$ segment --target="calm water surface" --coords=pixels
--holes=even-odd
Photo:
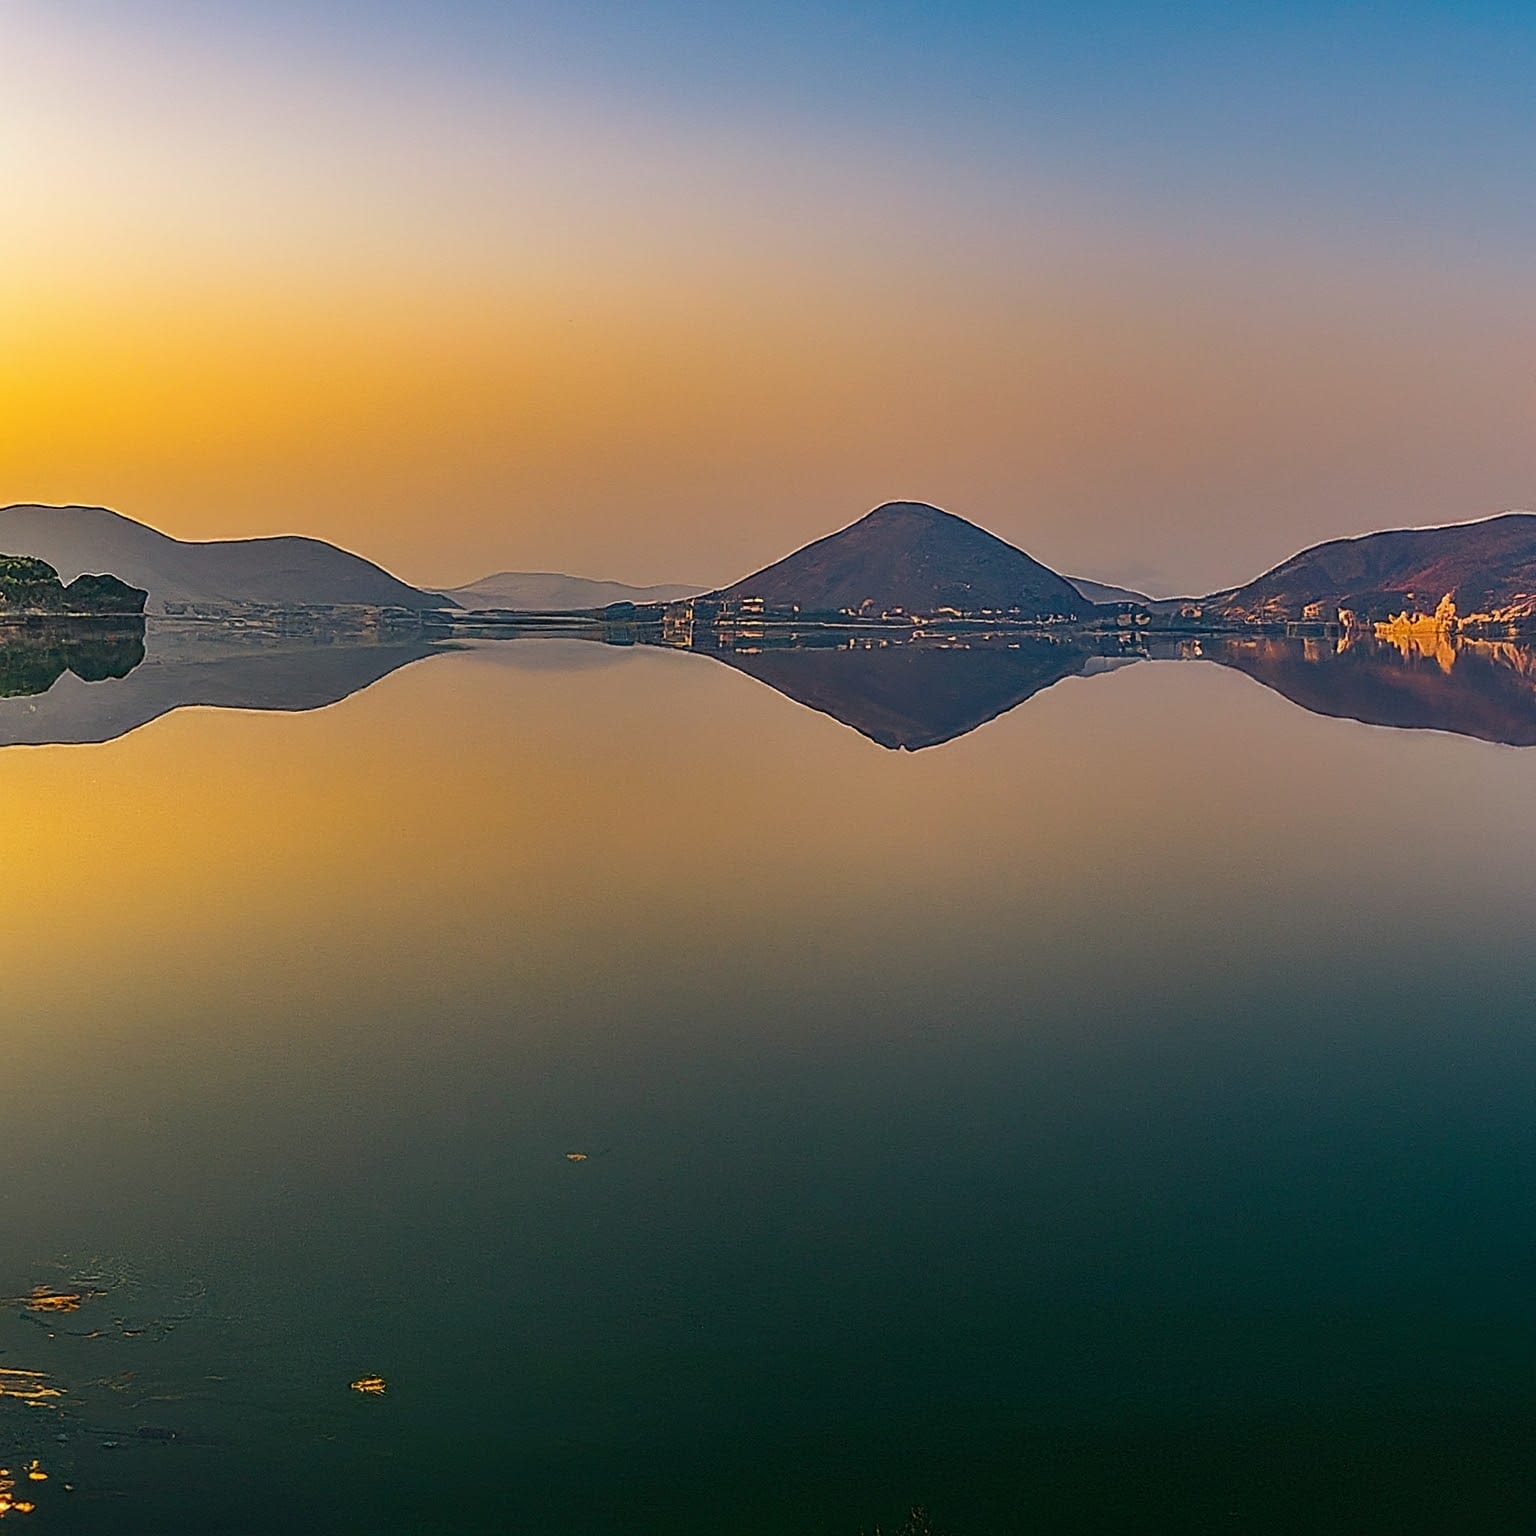
[[[917,753],[895,752],[705,656],[520,640],[417,659],[337,703],[287,714],[133,706],[116,741],[0,750],[5,1096],[0,1122],[0,1458],[36,1532],[479,1532],[857,1536],[926,1505],[937,1532],[1512,1531],[1536,1529],[1536,1120],[1536,751],[1313,715],[1230,666],[1143,663],[1071,674],[973,732]],[[154,648],[137,673],[4,702],[12,725],[101,689],[153,686]],[[36,1310],[35,1287],[82,1297],[77,1310]]]

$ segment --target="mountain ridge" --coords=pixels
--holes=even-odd
[[[1312,544],[1244,584],[1212,593],[1201,602],[1225,618],[1253,621],[1306,617],[1308,608],[1318,608],[1317,617],[1334,618],[1344,609],[1362,622],[1386,620],[1397,613],[1432,612],[1448,598],[1457,618],[1500,623],[1520,622],[1536,616],[1536,513],[1511,509],[1479,519],[1423,527],[1387,529]]]
[[[1077,576],[1066,576],[1066,580],[1081,594],[1084,599],[1099,606],[1126,603],[1149,605],[1157,601],[1147,594],[1115,584],[1102,582]]]
[[[46,561],[66,584],[75,577],[106,571],[149,593],[145,611],[164,615],[168,604],[362,605],[431,611],[449,605],[441,595],[414,588],[365,558],[320,539],[297,535],[209,541],[183,541],[111,509],[74,504],[16,503],[0,508],[0,549]]]
[[[638,585],[617,581],[574,576],[561,572],[501,571],[464,585],[435,588],[467,610],[492,609],[551,611],[604,607],[617,602],[651,603],[681,600],[706,590],[703,584],[682,583]]]

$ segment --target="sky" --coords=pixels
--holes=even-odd
[[[0,500],[104,504],[184,538],[307,532],[365,553],[410,580],[446,585],[509,568],[641,581],[727,582],[891,498],[924,499],[974,519],[1060,570],[1166,593],[1209,590],[1247,578],[1311,542],[1382,527],[1466,520],[1536,501],[1536,8],[1528,4],[1066,4],[517,0],[0,0]]]

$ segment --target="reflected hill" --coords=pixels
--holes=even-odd
[[[99,743],[116,739],[178,708],[197,706],[288,712],[307,711],[335,703],[440,648],[419,635],[371,640],[356,635],[283,637],[210,626],[139,621],[131,634],[118,625],[110,635],[92,625],[55,626],[50,636],[17,626],[0,632],[0,746]]]
[[[793,642],[729,646],[706,634],[687,647],[757,679],[797,702],[832,717],[884,747],[914,751],[956,739],[1010,710],[1066,677],[1099,673],[1143,659],[1206,661],[1239,670],[1311,713],[1400,729],[1435,730],[1508,745],[1536,747],[1536,645],[1502,641],[1455,641],[1443,636],[1399,645],[1364,637],[1349,640],[1222,636],[1170,640],[1147,636],[1019,634],[954,638],[896,633],[879,639],[828,632],[798,635]]]
[[[25,698],[47,693],[67,672],[86,683],[124,678],[145,659],[144,620],[120,617],[108,620],[26,620],[0,626],[0,699]]]
[[[1452,639],[1444,634],[1384,640],[1228,635],[1177,638],[1146,635],[1011,632],[958,635],[898,629],[877,633],[809,629],[780,639],[696,632],[688,642],[653,640],[632,626],[596,626],[596,632],[566,636],[567,643],[657,643],[707,656],[893,750],[917,751],[960,738],[1068,677],[1094,675],[1144,659],[1205,661],[1238,670],[1312,713],[1400,729],[1435,730],[1513,746],[1536,746],[1536,643]],[[334,704],[446,646],[423,634],[273,634],[211,625],[133,620],[25,621],[0,627],[0,746],[109,742],[183,706],[300,713]],[[513,642],[524,665],[543,660],[548,638]]]
[[[751,647],[720,645],[698,637],[689,648],[754,678],[808,708],[824,713],[888,749],[915,751],[959,738],[1063,679],[1130,662],[1117,635],[1063,637],[1016,633],[1008,636],[932,637],[901,632],[878,638],[831,632],[812,638],[801,635],[795,643]]]
[[[1181,647],[1180,653],[1239,670],[1312,713],[1402,729],[1436,730],[1512,746],[1536,746],[1536,646],[1508,641],[1457,641],[1443,635],[1397,645],[1367,637],[1349,641],[1272,638],[1217,637]]]

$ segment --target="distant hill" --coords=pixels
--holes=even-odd
[[[667,602],[691,596],[703,591],[703,585],[674,584],[643,586],[542,572],[501,572],[460,587],[441,589],[465,610],[492,609],[511,609],[527,611],[556,611],[597,608],[624,601],[639,603]]]
[[[1155,600],[1143,593],[1114,585],[1077,577],[1066,577],[1067,581],[1090,603],[1104,605],[1123,603],[1152,604]]]
[[[1448,594],[1460,615],[1512,622],[1536,617],[1536,514],[1511,512],[1480,521],[1433,528],[1395,530],[1327,542],[1305,550],[1243,586],[1204,598],[1205,607],[1229,619],[1271,620],[1302,617],[1308,605],[1319,605],[1321,616],[1332,620],[1340,608],[1353,610],[1362,621],[1384,619],[1404,610],[1431,613]]]
[[[0,550],[39,558],[54,568],[66,584],[82,574],[109,573],[148,592],[147,613],[165,613],[167,603],[307,605],[358,604],[428,610],[448,606],[443,597],[407,585],[369,561],[317,539],[293,536],[210,542],[183,542],[103,507],[22,505],[0,508]]]
[[[894,610],[918,615],[949,607],[966,612],[1015,610],[1024,617],[1089,617],[1094,607],[1064,578],[1011,545],[962,518],[923,503],[893,502],[874,509],[860,520],[711,595],[726,599],[761,597],[772,607],[798,606],[805,613],[861,612],[872,615]]]

